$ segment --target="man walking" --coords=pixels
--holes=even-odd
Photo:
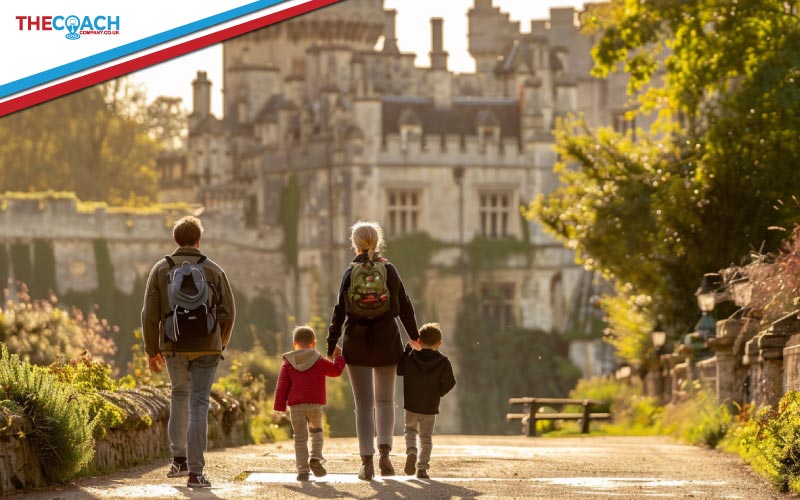
[[[149,274],[142,313],[143,337],[151,371],[160,372],[165,362],[171,383],[171,399],[168,432],[173,459],[167,478],[188,476],[188,487],[204,488],[212,486],[204,473],[204,453],[207,447],[207,421],[211,387],[222,352],[230,339],[235,317],[235,307],[231,288],[223,269],[200,252],[200,242],[204,227],[197,217],[188,216],[177,220],[173,228],[173,238],[178,247],[172,254],[157,262]]]

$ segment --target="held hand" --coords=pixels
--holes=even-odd
[[[342,349],[337,345],[334,350],[333,355],[334,359],[335,358],[342,355]]]
[[[414,350],[418,351],[422,350],[421,343],[417,340],[410,339],[408,343]]]
[[[150,370],[154,372],[159,373],[162,369],[164,363],[164,359],[159,352],[156,356],[149,357],[148,362]]]

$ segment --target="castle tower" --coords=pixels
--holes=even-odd
[[[468,35],[469,51],[476,62],[476,69],[478,73],[490,72],[496,63],[498,57],[509,43],[519,34],[520,28],[519,22],[511,22],[508,13],[501,12],[499,7],[494,7],[491,0],[475,0],[473,8],[468,11]]]

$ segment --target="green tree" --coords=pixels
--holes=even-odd
[[[50,189],[75,192],[80,199],[105,201],[115,205],[154,202],[157,194],[157,177],[154,167],[158,153],[172,145],[181,135],[184,123],[178,100],[160,97],[148,105],[143,88],[125,77],[107,82],[13,114],[0,118],[0,186],[9,191],[41,191]]]
[[[776,248],[784,234],[770,229],[790,228],[798,219],[800,208],[794,197],[800,187],[800,177],[792,172],[800,156],[800,147],[794,139],[800,132],[800,71],[800,23],[796,22],[797,2],[766,0],[757,2],[657,0],[653,1],[612,0],[583,14],[584,30],[602,33],[593,51],[597,77],[621,68],[630,75],[629,93],[639,106],[638,113],[656,117],[653,128],[623,135],[608,128],[591,129],[581,118],[561,122],[556,132],[557,149],[563,161],[558,167],[563,183],[559,189],[532,202],[529,213],[576,252],[581,262],[616,281],[619,299],[636,305],[634,313],[643,313],[642,323],[614,331],[633,359],[641,353],[639,337],[658,318],[666,323],[675,336],[688,332],[699,315],[692,297],[702,274],[741,261],[752,248]],[[628,314],[618,301],[604,301],[606,312],[611,316]],[[624,317],[610,317],[610,326],[626,324]]]

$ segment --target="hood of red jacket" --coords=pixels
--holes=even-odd
[[[314,349],[299,349],[284,354],[283,358],[293,366],[296,370],[301,372],[310,369],[318,360],[322,355]]]

